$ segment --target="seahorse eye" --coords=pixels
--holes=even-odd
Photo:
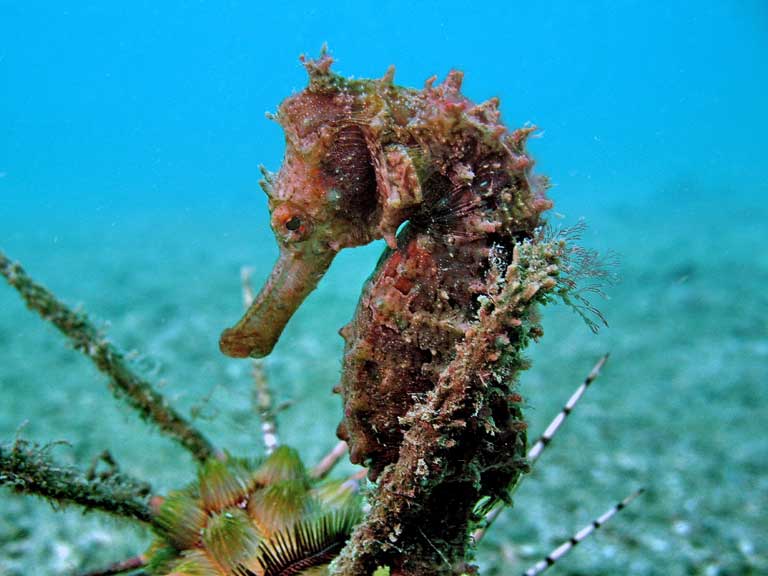
[[[285,224],[286,229],[293,232],[297,230],[301,227],[302,223],[299,217],[294,216],[288,220]]]

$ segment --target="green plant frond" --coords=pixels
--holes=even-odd
[[[327,565],[338,555],[361,516],[360,509],[351,508],[335,511],[319,516],[304,519],[292,526],[277,532],[273,536],[259,544],[256,556],[249,562],[243,564],[243,574],[249,576],[280,576],[317,574],[317,568]]]
[[[308,476],[304,465],[297,451],[287,446],[279,446],[259,467],[255,473],[255,478],[258,483],[262,485],[268,485],[279,482],[288,481],[297,481],[308,482]]]
[[[387,566],[379,566],[374,572],[372,576],[390,576],[390,568]]]
[[[493,497],[485,496],[478,501],[475,506],[473,510],[473,515],[477,518],[481,519],[489,512],[499,503],[498,499]]]
[[[481,520],[489,513],[499,505],[512,506],[512,502],[511,497],[507,494],[496,494],[494,495],[485,497],[478,502],[473,510],[473,514],[476,518]]]
[[[344,480],[330,480],[314,486],[310,492],[311,497],[317,501],[322,509],[338,509],[352,506],[359,505],[360,501],[359,488],[356,481]]]
[[[195,480],[189,483],[185,486],[179,490],[175,490],[174,492],[183,493],[191,497],[200,500],[200,490],[199,483],[196,478]]]
[[[203,543],[206,549],[215,560],[220,564],[231,569],[247,558],[252,557],[255,552],[259,541],[257,532],[248,516],[242,509],[234,508],[229,508],[211,517],[203,535]]]
[[[242,460],[232,459],[225,461],[210,459],[199,470],[198,474],[200,494],[205,509],[210,512],[217,512],[234,505],[246,499],[254,482],[253,473]]]
[[[228,576],[226,572],[202,550],[190,550],[183,553],[181,560],[174,564],[169,572],[164,576]]]
[[[163,502],[154,520],[154,525],[158,534],[178,549],[182,550],[196,546],[200,540],[200,533],[207,521],[208,516],[204,509],[200,500],[189,495],[188,491],[180,491],[169,494]]]
[[[305,482],[298,480],[292,480],[275,483],[253,493],[250,498],[247,507],[248,514],[258,528],[262,535],[268,537],[275,532],[283,529],[297,522],[304,516],[313,509],[313,502],[309,495]]]
[[[264,462],[264,458],[253,458],[229,457],[226,461],[228,468],[235,474],[237,474],[247,479],[250,486],[255,486],[257,483],[255,476],[258,470],[260,469]]]
[[[163,574],[167,574],[172,568],[174,562],[180,559],[178,550],[174,546],[169,546],[165,539],[156,539],[145,554],[147,561],[146,569],[148,573],[152,575]]]

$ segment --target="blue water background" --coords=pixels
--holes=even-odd
[[[763,427],[768,418],[768,295],[766,137],[768,130],[768,8],[767,1],[409,2],[260,3],[256,2],[49,2],[0,0],[0,247],[71,305],[82,305],[182,413],[191,414],[214,442],[239,454],[259,454],[261,446],[250,400],[249,365],[218,354],[218,333],[241,314],[239,268],[253,264],[256,285],[264,279],[276,254],[257,165],[277,170],[283,157],[283,133],[263,115],[307,82],[298,54],[317,55],[326,41],[341,74],[377,78],[395,63],[397,83],[416,87],[455,68],[465,71],[464,92],[476,102],[498,95],[507,126],[537,125],[540,135],[528,144],[538,172],[552,178],[553,223],[589,222],[584,244],[620,253],[622,282],[596,303],[612,326],[594,337],[567,307],[546,308],[544,340],[532,349],[533,369],[523,376],[521,387],[532,432],[540,432],[601,354],[613,353],[605,373],[554,444],[545,462],[518,492],[514,512],[502,518],[478,555],[485,575],[519,573],[613,502],[641,484],[649,488],[642,502],[567,559],[563,573],[662,575],[767,573],[768,569],[768,448]],[[0,285],[0,444],[10,441],[24,421],[23,436],[40,442],[67,439],[72,448],[57,447],[56,457],[83,468],[106,447],[127,471],[152,481],[158,493],[184,485],[194,473],[193,461],[110,397],[101,375],[22,305],[13,291]],[[311,462],[332,446],[341,403],[329,391],[338,379],[342,342],[334,332],[352,316],[361,285],[381,250],[381,244],[343,253],[287,328],[266,366],[278,400],[293,403],[281,417],[281,435]],[[147,546],[147,535],[94,515],[61,514],[0,490],[0,574],[70,574],[133,555]]]
[[[499,95],[508,125],[537,124],[546,135],[531,146],[543,172],[552,176],[562,208],[646,197],[683,180],[714,194],[750,194],[764,188],[768,41],[768,4],[762,1],[649,2],[620,0],[589,2],[333,2],[329,3],[189,2],[0,2],[0,205],[4,225],[9,217],[43,219],[56,214],[95,210],[101,218],[139,216],[166,209],[209,211],[219,206],[251,206],[257,180],[256,163],[278,168],[283,153],[280,127],[263,119],[288,94],[305,86],[305,75],[296,58],[301,53],[316,55],[325,41],[338,60],[337,71],[361,77],[378,76],[395,63],[398,83],[420,87],[426,78],[458,67],[466,73],[465,92],[476,101]],[[666,209],[676,209],[676,199],[668,196]]]

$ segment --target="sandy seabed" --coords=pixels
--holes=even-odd
[[[619,253],[621,282],[608,290],[611,299],[597,303],[611,325],[594,337],[575,314],[561,305],[544,311],[545,339],[531,350],[534,366],[521,380],[532,436],[541,431],[601,355],[612,352],[604,372],[515,497],[515,508],[506,512],[476,554],[483,575],[517,574],[633,489],[644,485],[648,492],[616,520],[572,553],[557,569],[559,574],[707,575],[768,574],[768,443],[764,432],[768,415],[768,258],[764,248],[767,211],[755,200],[721,202],[681,192],[681,198],[654,197],[635,205],[621,203],[590,211],[585,244]],[[239,266],[254,263],[256,283],[266,276],[276,251],[271,236],[252,214],[187,212],[177,214],[154,213],[120,219],[51,217],[51,222],[4,222],[0,247],[69,304],[82,304],[118,345],[132,353],[134,365],[218,444],[237,454],[259,455],[262,446],[250,398],[249,363],[224,358],[217,351],[218,332],[240,313]],[[86,467],[95,455],[108,448],[124,470],[151,482],[158,493],[183,485],[195,474],[191,458],[112,399],[102,377],[50,327],[28,312],[11,289],[0,286],[0,441],[7,444],[18,434],[40,442],[67,440],[52,451],[60,460]],[[282,440],[297,447],[310,463],[332,447],[341,402],[329,391],[337,381],[343,342],[334,332],[350,318],[362,284],[382,247],[373,246],[340,255],[328,276],[292,322],[266,366],[278,400],[292,403],[280,416]],[[124,522],[72,509],[57,511],[43,501],[0,492],[0,575],[69,574],[137,554],[149,543],[146,533]]]

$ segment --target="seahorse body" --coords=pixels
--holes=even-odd
[[[222,350],[233,356],[268,354],[291,314],[315,285],[338,250],[385,237],[389,246],[365,287],[353,320],[341,330],[346,345],[340,391],[344,402],[344,416],[337,433],[350,444],[352,461],[367,465],[372,479],[397,458],[403,431],[401,421],[415,401],[429,392],[455,355],[455,348],[473,321],[483,296],[489,293],[490,271],[505,270],[515,245],[531,238],[540,223],[540,214],[551,205],[529,176],[532,163],[523,148],[530,129],[508,132],[501,122],[496,98],[476,106],[460,93],[462,73],[454,71],[438,86],[430,79],[422,91],[393,86],[391,71],[380,80],[349,80],[331,73],[329,56],[305,63],[310,74],[310,86],[283,102],[276,116],[286,131],[287,155],[278,176],[265,182],[272,212],[272,225],[281,244],[281,257],[269,281],[245,319],[222,335]],[[496,427],[494,443],[520,459],[526,446],[515,396],[504,383],[494,382],[498,392],[487,409]],[[520,473],[519,466],[507,469],[498,479],[500,486]],[[523,347],[518,342],[499,343],[500,354]],[[478,378],[499,378],[489,370]]]

